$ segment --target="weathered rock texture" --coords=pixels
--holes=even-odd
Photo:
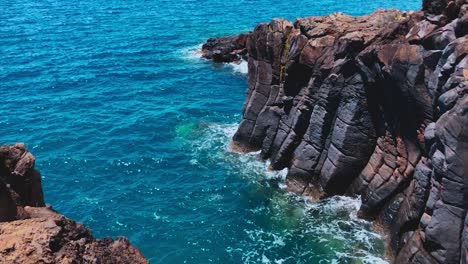
[[[34,168],[35,157],[26,150],[23,144],[16,144],[12,146],[0,146],[0,263],[22,264],[26,263],[107,263],[111,264],[118,263],[148,263],[138,249],[134,248],[126,238],[96,240],[88,229],[45,206],[42,191],[40,174]]]
[[[202,57],[212,60],[216,62],[237,62],[247,55],[246,43],[248,35],[246,34],[241,34],[232,36],[217,38],[212,38],[208,39],[206,43],[202,47]]]
[[[248,91],[241,122],[232,142],[233,148],[242,151],[261,151],[261,157],[271,160],[271,169],[289,168],[286,182],[290,191],[318,199],[337,194],[358,195],[362,197],[361,217],[377,220],[389,234],[389,253],[395,257],[395,263],[468,263],[467,176],[465,172],[468,150],[468,22],[468,1],[425,0],[422,12],[402,12],[394,10],[379,10],[367,16],[353,17],[338,13],[323,17],[311,17],[299,19],[293,23],[278,18],[267,24],[260,24],[248,36],[246,43],[249,65]]]

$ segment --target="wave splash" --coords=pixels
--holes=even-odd
[[[240,177],[246,183],[253,187],[252,197],[264,195],[263,199],[253,209],[249,209],[250,216],[245,220],[250,224],[242,229],[246,238],[236,242],[224,249],[234,259],[241,259],[243,263],[321,263],[376,263],[381,264],[388,263],[383,256],[384,247],[382,237],[373,231],[371,223],[357,217],[357,212],[362,203],[360,197],[336,196],[316,202],[312,202],[308,199],[285,191],[283,187],[287,171],[268,171],[268,163],[258,158],[258,152],[245,154],[240,154],[230,150],[229,144],[237,128],[238,124],[227,124],[205,123],[189,124],[182,127],[190,127],[190,133],[179,133],[187,142],[191,150],[192,158],[191,163],[196,166],[203,167],[209,167],[214,164],[225,167],[229,175]],[[248,218],[261,219],[262,225],[250,225],[255,221]]]
[[[190,161],[194,164],[209,166],[214,163],[224,163],[230,171],[234,171],[242,177],[252,183],[264,182],[267,180],[277,180],[278,186],[284,181],[287,173],[287,169],[279,171],[274,171],[268,170],[268,161],[261,160],[258,156],[259,152],[254,152],[242,154],[231,150],[230,145],[231,140],[237,130],[238,124],[226,124],[206,123],[202,122],[195,125],[190,125],[195,132],[189,132],[191,139],[188,140],[192,153],[193,159]]]
[[[189,60],[198,60],[202,59],[202,52],[201,52],[203,44],[198,44],[193,46],[184,48],[180,50],[180,55],[181,53],[182,58]]]
[[[205,60],[202,56],[202,52],[201,52],[203,44],[199,44],[194,46],[184,48],[179,51],[182,57],[186,60],[194,62],[196,61]],[[234,74],[245,75],[249,74],[248,73],[248,63],[246,60],[242,59],[238,62],[226,63],[222,63],[223,66],[228,67],[231,69]]]
[[[248,73],[248,63],[246,60],[242,59],[239,63],[228,63],[228,66],[230,66],[234,72],[243,75],[247,75]]]

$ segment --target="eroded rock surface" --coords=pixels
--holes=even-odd
[[[389,235],[389,252],[395,257],[395,263],[468,263],[467,248],[467,177],[466,172],[468,147],[468,1],[424,0],[422,12],[402,12],[395,10],[379,10],[369,15],[354,17],[338,13],[323,17],[300,18],[293,23],[278,18],[267,24],[260,24],[248,36],[246,43],[249,64],[248,91],[239,128],[233,138],[232,148],[245,152],[261,150],[261,157],[271,161],[271,168],[277,170],[289,168],[286,183],[290,191],[318,199],[337,194],[361,195],[362,203],[359,216],[380,222]]]
[[[115,240],[108,238],[98,240],[93,237],[90,231],[83,226],[61,215],[48,207],[45,207],[41,183],[40,173],[34,169],[35,157],[26,150],[23,144],[16,144],[12,146],[0,146],[0,263],[26,264],[31,263],[106,263],[110,264],[119,263],[149,263],[138,250],[132,246],[128,240],[122,237]]]
[[[206,43],[202,47],[202,57],[212,60],[216,62],[237,62],[241,60],[247,53],[246,46],[247,34],[239,34],[239,35],[217,38],[212,38],[208,39]]]

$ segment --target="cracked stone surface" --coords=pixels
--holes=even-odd
[[[75,222],[52,210],[49,206],[45,206],[39,172],[34,169],[35,157],[27,150],[23,144],[16,144],[12,146],[0,146],[0,263],[24,264],[33,263],[106,263],[110,264],[119,263],[148,263],[140,251],[131,245],[127,238],[121,237],[116,239],[106,238],[99,240],[94,238],[89,230],[81,224]]]
[[[260,156],[271,161],[271,169],[289,168],[286,183],[290,191],[316,199],[320,199],[334,195],[361,195],[363,201],[358,216],[378,221],[389,235],[388,250],[397,263],[468,263],[466,172],[468,141],[468,1],[424,0],[421,12],[402,12],[395,10],[379,10],[369,15],[354,17],[338,13],[322,17],[310,17],[298,19],[293,23],[282,19],[260,24],[248,35],[245,45],[248,56],[248,90],[241,121],[232,143],[232,148],[242,152],[261,151]]]

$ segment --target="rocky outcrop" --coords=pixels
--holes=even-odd
[[[247,53],[246,46],[247,34],[239,34],[239,35],[217,38],[212,38],[208,39],[206,43],[202,47],[202,57],[213,60],[215,62],[238,62],[245,57]]]
[[[43,197],[40,173],[34,169],[35,157],[27,150],[23,144],[16,144],[12,146],[0,146],[0,263],[110,263],[148,263],[138,249],[134,248],[126,238],[119,237],[115,240],[108,238],[98,240],[93,237],[90,231],[83,226],[61,215],[45,205]]]
[[[246,43],[249,64],[248,91],[241,122],[232,142],[232,148],[244,152],[260,150],[261,157],[271,161],[271,169],[278,170],[288,168],[286,183],[290,191],[317,199],[339,194],[362,195],[362,205],[359,212],[361,217],[378,221],[389,234],[389,253],[395,257],[395,263],[468,263],[467,248],[467,195],[465,166],[468,152],[468,56],[468,1],[424,0],[422,12],[402,12],[395,10],[379,10],[369,15],[354,17],[338,13],[323,17],[300,18],[293,23],[278,18],[267,24],[259,24],[248,37]]]

